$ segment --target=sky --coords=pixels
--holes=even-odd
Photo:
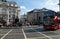
[[[20,15],[23,15],[30,11],[34,9],[39,9],[46,8],[57,12],[58,10],[59,12],[59,5],[58,7],[59,0],[8,0],[11,1],[15,1],[18,5],[19,7],[20,5],[21,12],[20,10]]]

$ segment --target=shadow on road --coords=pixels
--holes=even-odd
[[[29,33],[36,32],[41,32],[52,31],[50,30],[45,30],[41,28],[36,28],[38,29],[33,29],[25,30],[23,31]]]
[[[38,29],[33,29],[39,32],[42,32],[51,31],[53,30],[47,29],[49,30],[45,30],[42,28],[36,28]]]
[[[31,29],[28,30],[23,31],[28,33],[37,32]]]

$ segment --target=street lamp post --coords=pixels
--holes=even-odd
[[[59,8],[59,13],[60,11],[60,0],[59,0],[59,4],[58,2]]]

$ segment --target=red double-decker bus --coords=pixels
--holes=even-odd
[[[57,13],[55,17],[54,18],[55,23],[58,29],[60,29],[60,14]]]
[[[43,28],[45,29],[49,29],[56,30],[60,28],[60,14],[56,13],[55,15],[47,16],[44,17],[45,19],[43,23]]]

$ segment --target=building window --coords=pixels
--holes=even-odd
[[[16,4],[15,7],[18,7]]]
[[[8,12],[11,13],[11,11]]]
[[[2,13],[6,13],[8,11],[6,9],[2,9]]]
[[[13,4],[10,5],[13,6]]]
[[[39,21],[41,18],[42,17],[39,17]]]
[[[9,10],[11,10],[11,7],[9,7]]]
[[[11,15],[8,16],[11,17]]]
[[[5,20],[7,20],[7,18],[8,20],[7,15],[3,15],[2,18]]]
[[[12,10],[10,9],[12,8],[9,8],[9,12],[10,14]]]
[[[13,9],[13,13],[16,13],[16,10]]]

